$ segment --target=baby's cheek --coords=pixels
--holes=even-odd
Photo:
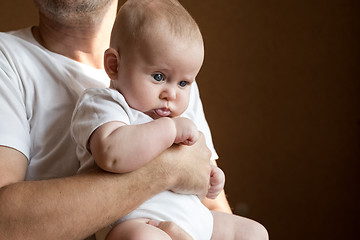
[[[178,107],[177,111],[180,116],[183,112],[185,112],[188,107],[189,103],[189,98],[187,97],[188,98],[184,98],[180,100],[179,101],[177,105],[178,105]]]

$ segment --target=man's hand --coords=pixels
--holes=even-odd
[[[210,168],[210,158],[211,154],[210,150],[206,147],[204,135],[199,132],[199,140],[191,146],[179,145],[175,144],[170,148],[164,152],[154,160],[149,163],[151,165],[163,174],[166,179],[168,187],[168,190],[183,194],[195,194],[202,200],[208,192],[211,166]]]

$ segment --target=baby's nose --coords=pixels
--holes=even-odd
[[[176,90],[172,87],[168,87],[164,89],[161,93],[160,98],[163,99],[170,101],[176,99]]]

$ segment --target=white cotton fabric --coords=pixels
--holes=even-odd
[[[0,141],[0,145],[13,148],[24,154],[29,162],[26,176],[26,180],[37,180],[68,176],[76,174],[79,166],[75,152],[76,145],[70,136],[70,126],[72,113],[79,96],[88,87],[105,87],[109,85],[109,79],[104,70],[93,68],[58,54],[49,51],[36,42],[29,28],[8,33],[0,33]]]

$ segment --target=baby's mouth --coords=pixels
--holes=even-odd
[[[161,109],[156,109],[154,110],[155,114],[159,116],[160,117],[168,117],[171,113],[171,111],[169,109],[165,108],[159,108]]]

